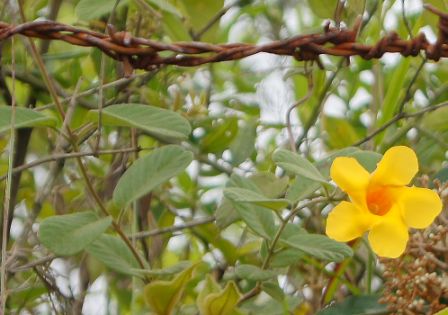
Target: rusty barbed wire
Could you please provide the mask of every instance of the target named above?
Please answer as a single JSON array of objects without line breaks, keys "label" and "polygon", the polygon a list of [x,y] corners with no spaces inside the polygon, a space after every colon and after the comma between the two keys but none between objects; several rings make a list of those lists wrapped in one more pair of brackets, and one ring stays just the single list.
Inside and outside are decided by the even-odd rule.
[{"label": "rusty barbed wire", "polygon": [[[60,40],[78,46],[96,47],[112,58],[124,63],[128,73],[135,69],[152,70],[162,65],[173,65],[191,67],[209,63],[241,59],[262,52],[279,55],[291,56],[300,61],[319,61],[319,55],[327,55],[347,57],[356,56],[366,59],[380,58],[386,53],[398,53],[404,56],[416,56],[423,51],[428,60],[437,61],[448,56],[448,14],[441,11],[430,5],[424,7],[439,17],[437,42],[431,43],[426,39],[425,33],[421,33],[414,38],[407,40],[402,39],[394,31],[381,39],[374,45],[366,45],[355,41],[361,23],[360,19],[352,29],[344,29],[334,28],[327,24],[323,33],[296,36],[291,38],[260,45],[255,45],[242,43],[220,44],[213,44],[202,42],[187,42],[165,43],[132,36],[129,32],[117,31],[112,25],[108,25],[106,34],[78,28],[68,25],[50,21],[38,21],[15,25],[0,22],[0,42],[10,37],[19,34],[29,37],[39,38],[49,40]],[[170,51],[171,55],[165,56]]]}]

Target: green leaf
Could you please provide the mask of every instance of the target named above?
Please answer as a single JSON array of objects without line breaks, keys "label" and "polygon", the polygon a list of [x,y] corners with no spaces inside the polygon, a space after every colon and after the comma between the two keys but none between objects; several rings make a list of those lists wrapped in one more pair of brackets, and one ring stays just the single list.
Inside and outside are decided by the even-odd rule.
[{"label": "green leaf", "polygon": [[[75,8],[75,12],[78,17],[83,20],[90,20],[98,18],[102,16],[111,12],[114,7],[117,0],[94,0],[96,1],[88,0],[80,0]],[[128,1],[121,1],[120,5],[121,4]]]},{"label": "green leaf", "polygon": [[376,152],[370,151],[358,151],[348,156],[350,156],[356,159],[365,169],[371,173],[372,172],[376,169],[377,165],[381,159],[382,155]]},{"label": "green leaf", "polygon": [[241,218],[247,225],[252,231],[266,239],[271,239],[272,235],[274,235],[276,229],[272,211],[263,207],[248,204],[233,202],[233,205]]},{"label": "green leaf", "polygon": [[[411,59],[407,58],[402,58],[400,64],[396,68],[390,75],[391,79],[387,85],[387,89],[381,109],[381,115],[377,122],[378,128],[391,119],[397,110],[405,90],[403,87],[411,64]],[[379,135],[376,137],[377,141],[381,141],[382,137]]]},{"label": "green leaf", "polygon": [[248,189],[240,188],[226,188],[224,191],[224,196],[229,199],[233,200],[234,202],[241,203],[249,203],[274,210],[278,211],[283,209],[289,205],[288,201],[284,199],[270,199]]},{"label": "green leaf", "polygon": [[150,276],[156,277],[160,277],[172,275],[176,274],[182,271],[191,266],[191,262],[189,261],[182,261],[172,266],[161,269],[151,269],[143,270],[140,272]]},{"label": "green leaf", "polygon": [[[187,16],[189,25],[195,33],[196,32],[204,28],[209,21],[222,9],[224,4],[224,0],[203,1],[191,0],[182,0]],[[219,29],[219,23],[215,23],[215,24],[208,28],[206,33],[202,35],[201,40],[204,41],[208,41],[217,42],[216,33]]]},{"label": "green leaf", "polygon": [[[191,127],[188,121],[179,114],[175,112],[150,105],[136,104],[120,104],[109,106],[103,109],[102,114],[103,124],[107,125],[116,126],[133,127],[144,131],[151,136],[159,140],[164,141],[185,140],[191,132]],[[89,111],[89,119],[95,122],[98,118],[98,110]]]},{"label": "green leaf", "polygon": [[360,138],[352,124],[345,118],[340,118],[323,115],[322,120],[322,124],[328,135],[327,139],[328,145],[332,148],[343,148],[351,145],[359,140]]},{"label": "green leaf", "polygon": [[180,146],[174,145],[169,145],[154,150],[149,154],[137,160],[123,175],[118,182],[113,195],[113,199],[116,204],[120,206],[124,206],[134,201],[153,190],[154,188],[180,173],[190,164],[193,159],[193,154]]},{"label": "green leaf", "polygon": [[436,110],[428,113],[423,116],[422,123],[423,127],[428,129],[430,130],[444,132],[444,131],[448,131],[448,124],[446,123],[448,120],[448,107],[443,107],[441,108]]},{"label": "green leaf", "polygon": [[280,149],[275,151],[272,158],[277,165],[282,168],[286,171],[292,173],[296,175],[301,175],[309,179],[326,184],[328,184],[328,182],[322,175],[314,165],[306,159],[296,153],[286,150]]},{"label": "green leaf", "polygon": [[[47,116],[41,113],[28,108],[16,107],[15,123],[14,124],[16,129],[28,127],[49,126],[54,126],[57,122],[52,118]],[[10,129],[11,115],[12,111],[11,106],[0,106],[0,133],[11,130]]]},{"label": "green leaf", "polygon": [[379,296],[371,295],[365,295],[361,296],[352,296],[345,298],[343,302],[330,305],[330,306],[318,312],[317,315],[338,315],[342,314],[347,315],[368,315],[383,314],[387,314],[387,305],[378,303]]},{"label": "green leaf", "polygon": [[209,294],[218,292],[222,289],[221,288],[217,282],[215,280],[211,274],[207,274],[202,288],[197,297],[196,302],[197,305],[199,309],[200,309],[203,304],[205,299]]},{"label": "green leaf", "polygon": [[251,156],[255,149],[255,142],[257,134],[256,133],[257,121],[253,120],[246,123],[243,127],[239,128],[238,132],[235,138],[232,142],[230,146],[230,151],[232,155],[232,164],[236,166],[240,164],[244,161]]},{"label": "green leaf", "polygon": [[239,278],[246,279],[254,281],[264,281],[272,278],[278,275],[278,273],[272,270],[264,270],[256,266],[252,265],[244,264],[243,264],[236,266],[235,273]]},{"label": "green leaf", "polygon": [[[232,223],[241,218],[230,200],[226,198],[223,198],[215,213],[217,226],[223,229]],[[261,193],[260,189],[257,186],[251,179],[247,178],[234,174],[232,174],[229,181],[227,182],[226,187],[237,187],[249,189],[257,193]]]},{"label": "green leaf", "polygon": [[206,315],[228,315],[232,313],[236,307],[241,296],[234,282],[230,281],[223,290],[217,293],[212,293],[207,296],[199,306],[201,314]]},{"label": "green leaf", "polygon": [[276,252],[272,257],[271,261],[270,266],[276,268],[283,267],[287,267],[295,264],[302,259],[305,255],[306,254],[302,251],[298,250],[294,248],[286,248]]},{"label": "green leaf", "polygon": [[308,5],[315,15],[321,18],[326,19],[333,18],[336,8],[338,1],[339,0],[321,0],[317,1],[313,0],[308,0]]},{"label": "green leaf", "polygon": [[286,239],[281,239],[281,242],[293,248],[298,249],[304,252],[309,255],[314,257],[318,259],[326,260],[338,262],[344,260],[344,259],[353,255],[353,252],[351,248],[345,244],[335,241],[323,235],[318,234],[314,234],[300,233],[301,234],[294,235]]},{"label": "green leaf", "polygon": [[138,262],[129,248],[122,239],[111,235],[103,234],[102,236],[89,245],[86,249],[88,253],[108,267],[115,271],[128,275],[138,276],[141,275]]},{"label": "green leaf", "polygon": [[153,281],[144,287],[144,299],[147,305],[158,315],[168,315],[172,314],[174,309],[178,304],[181,298],[186,285],[191,278],[193,272],[196,265],[193,265],[180,273],[170,281],[159,280]]},{"label": "green leaf", "polygon": [[175,15],[179,17],[183,17],[182,16],[178,9],[167,1],[165,0],[146,0],[148,3],[157,7],[161,10]]},{"label": "green leaf", "polygon": [[220,153],[229,148],[230,144],[236,135],[238,130],[238,119],[235,117],[229,117],[222,122],[213,125],[213,127],[202,140],[200,144],[202,151],[206,152],[215,153]]},{"label": "green leaf", "polygon": [[66,256],[75,254],[81,251],[101,235],[110,225],[112,221],[111,217],[107,217],[99,219],[95,213],[90,211],[50,217],[40,223],[39,234],[42,244],[57,255]]},{"label": "green leaf", "polygon": [[277,198],[284,195],[286,190],[289,183],[289,178],[286,176],[280,178],[269,172],[259,172],[249,176],[249,180],[255,184],[264,196],[271,198]]},{"label": "green leaf", "polygon": [[239,219],[240,218],[237,211],[236,210],[233,206],[231,201],[225,198],[223,198],[223,199],[219,205],[215,212],[216,222],[217,226],[221,229],[223,229]]},{"label": "green leaf", "polygon": [[298,175],[290,186],[287,192],[286,197],[291,203],[295,203],[299,201],[304,199],[320,188],[320,184],[314,181],[303,176]]}]

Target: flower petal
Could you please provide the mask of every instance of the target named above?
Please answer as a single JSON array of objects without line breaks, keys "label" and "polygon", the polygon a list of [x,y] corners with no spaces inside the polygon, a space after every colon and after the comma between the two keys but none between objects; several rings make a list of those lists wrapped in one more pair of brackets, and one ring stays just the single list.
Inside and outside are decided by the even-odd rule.
[{"label": "flower petal", "polygon": [[430,189],[414,187],[404,187],[399,190],[398,201],[400,203],[402,216],[405,222],[409,227],[422,229],[428,227],[440,213],[442,209],[442,203],[438,194]]},{"label": "flower petal", "polygon": [[348,193],[352,200],[361,206],[365,205],[365,194],[369,181],[370,175],[368,171],[363,168],[355,158],[345,157],[337,157],[333,162],[330,171],[330,175],[333,180],[344,192]]},{"label": "flower petal", "polygon": [[387,185],[396,186],[401,186],[409,184],[409,183],[418,171],[418,161],[415,152],[410,148],[403,146],[396,146],[388,149],[379,163],[378,162],[377,168],[372,175],[372,182],[379,185],[389,186]]},{"label": "flower petal", "polygon": [[403,253],[406,248],[407,242],[409,238],[408,229],[406,225],[403,221],[399,212],[398,209],[391,209],[392,214],[388,213],[387,215],[383,216],[383,220],[372,228],[369,233],[368,238],[373,251],[380,256],[390,258],[397,258]]},{"label": "flower petal", "polygon": [[346,201],[342,201],[328,215],[326,226],[326,234],[333,239],[342,242],[346,242],[361,236],[365,232],[369,229],[371,225],[375,223],[376,218],[366,210],[359,207],[352,203]]}]

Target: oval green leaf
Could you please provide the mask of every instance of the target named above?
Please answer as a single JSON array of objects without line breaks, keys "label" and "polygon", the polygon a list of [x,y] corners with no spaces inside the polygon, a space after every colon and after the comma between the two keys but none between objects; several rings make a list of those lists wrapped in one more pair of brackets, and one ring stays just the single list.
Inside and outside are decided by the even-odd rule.
[{"label": "oval green leaf", "polygon": [[[175,112],[161,108],[148,105],[131,103],[129,104],[120,104],[109,106],[103,109],[102,114],[103,124],[114,126],[133,127],[144,131],[151,136],[159,140],[164,141],[182,140],[186,139],[191,132],[191,127],[188,121],[179,114]],[[95,122],[98,118],[98,110],[89,111],[89,119]]]},{"label": "oval green leaf", "polygon": [[235,272],[235,273],[239,278],[246,279],[254,281],[263,281],[268,280],[278,275],[278,273],[272,270],[264,270],[256,266],[247,264],[241,264],[236,267]]},{"label": "oval green leaf", "polygon": [[242,188],[226,188],[224,191],[224,196],[229,199],[235,202],[240,203],[250,203],[277,211],[283,209],[289,205],[289,201],[285,199],[274,199],[268,198],[251,190]]},{"label": "oval green leaf", "polygon": [[190,164],[193,159],[193,154],[179,146],[175,145],[170,145],[156,149],[149,154],[137,160],[124,174],[118,182],[113,195],[113,199],[116,204],[120,206],[124,206],[148,193],[159,185],[180,173]]},{"label": "oval green leaf", "polygon": [[66,256],[75,254],[81,251],[101,235],[110,225],[112,221],[111,217],[107,217],[99,219],[96,213],[89,211],[71,214],[55,216],[45,219],[40,225],[39,233],[42,244],[57,255]]},{"label": "oval green leaf", "polygon": [[286,239],[281,239],[281,242],[290,247],[301,250],[307,254],[314,257],[318,259],[327,260],[337,262],[344,260],[344,259],[352,256],[353,252],[351,248],[345,244],[330,239],[326,236],[318,234],[314,234],[300,233],[301,234],[294,235]]},{"label": "oval green leaf", "polygon": [[138,276],[141,275],[139,264],[129,248],[127,246],[122,239],[106,234],[104,234],[92,243],[85,250],[91,255],[108,267],[118,272],[128,275]]},{"label": "oval green leaf", "polygon": [[[52,117],[49,117],[41,113],[28,108],[16,107],[15,123],[14,124],[16,129],[28,127],[49,126],[54,126],[56,122]],[[11,118],[12,108],[9,106],[0,106],[0,133],[4,132],[9,130],[11,125]]]},{"label": "oval green leaf", "polygon": [[167,315],[172,314],[173,310],[178,304],[181,298],[186,285],[190,279],[194,270],[197,265],[193,265],[180,273],[175,278],[170,281],[159,280],[153,281],[145,286],[144,291],[144,299],[146,303],[156,315]]},{"label": "oval green leaf", "polygon": [[328,184],[328,182],[322,175],[316,167],[309,161],[298,154],[287,150],[280,149],[273,153],[273,159],[275,163],[286,171],[292,173],[296,175],[301,175],[312,180],[326,184]]},{"label": "oval green leaf", "polygon": [[223,290],[217,293],[213,293],[209,294],[199,306],[201,314],[208,315],[223,315],[232,314],[236,307],[241,296],[240,292],[233,281],[229,281]]}]

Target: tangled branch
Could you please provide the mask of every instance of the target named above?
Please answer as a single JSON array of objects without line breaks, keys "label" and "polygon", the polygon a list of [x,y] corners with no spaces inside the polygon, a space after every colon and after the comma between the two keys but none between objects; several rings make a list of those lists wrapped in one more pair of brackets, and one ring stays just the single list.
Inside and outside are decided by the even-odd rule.
[{"label": "tangled branch", "polygon": [[437,41],[431,44],[422,33],[409,40],[401,39],[396,32],[391,33],[382,38],[374,45],[367,45],[356,42],[356,35],[361,23],[357,23],[352,29],[342,29],[325,26],[323,33],[302,35],[261,45],[255,45],[242,43],[220,44],[213,44],[202,42],[188,42],[164,43],[133,36],[128,32],[121,31],[117,32],[112,25],[108,25],[108,34],[77,28],[72,26],[50,21],[38,21],[15,25],[0,22],[0,42],[14,35],[20,34],[25,36],[50,40],[61,40],[74,45],[98,48],[110,57],[123,62],[128,72],[137,69],[151,70],[162,65],[173,65],[191,67],[209,63],[241,59],[262,52],[279,55],[291,56],[300,61],[305,60],[319,61],[319,55],[327,55],[347,57],[359,56],[365,59],[381,58],[385,53],[398,53],[404,56],[415,56],[424,51],[427,59],[437,61],[448,56],[448,14],[441,11],[429,5],[424,5],[427,9],[439,17],[439,29]]}]

